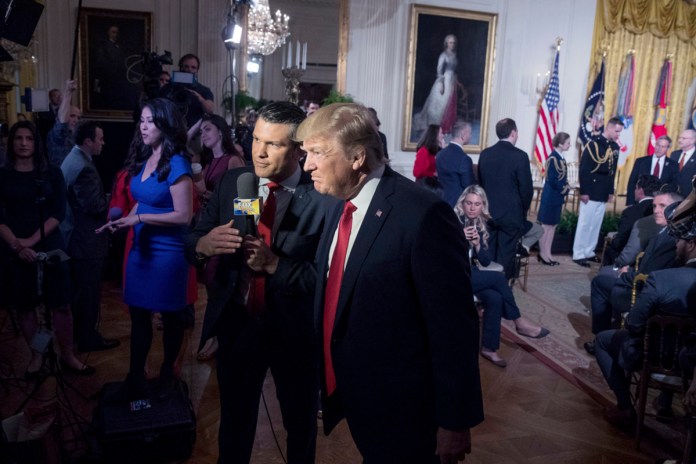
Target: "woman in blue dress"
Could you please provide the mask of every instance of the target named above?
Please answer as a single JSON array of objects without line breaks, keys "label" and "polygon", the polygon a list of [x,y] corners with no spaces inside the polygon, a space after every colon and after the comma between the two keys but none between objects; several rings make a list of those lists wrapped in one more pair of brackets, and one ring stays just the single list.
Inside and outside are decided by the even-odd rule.
[{"label": "woman in blue dress", "polygon": [[127,227],[134,227],[133,245],[128,256],[124,289],[124,300],[129,306],[131,321],[131,352],[129,372],[126,382],[126,392],[132,399],[139,398],[146,393],[145,366],[152,339],[152,312],[161,312],[163,324],[164,359],[160,372],[160,379],[164,384],[172,380],[175,361],[180,350],[186,325],[186,293],[189,268],[184,256],[184,238],[192,217],[192,175],[189,158],[186,152],[186,131],[184,119],[171,101],[158,98],[146,102],[141,111],[140,121],[131,144],[127,167],[132,177],[130,188],[137,203],[126,217],[107,223],[102,229],[113,231]]},{"label": "woman in blue dress", "polygon": [[570,146],[570,135],[564,132],[558,132],[552,141],[553,150],[546,162],[545,170],[546,174],[546,179],[543,190],[538,215],[538,220],[542,225],[544,232],[539,242],[540,251],[537,257],[538,261],[546,265],[553,266],[560,264],[552,258],[551,249],[556,226],[559,222],[562,208],[569,190],[567,175],[567,164],[561,153],[566,151]]}]

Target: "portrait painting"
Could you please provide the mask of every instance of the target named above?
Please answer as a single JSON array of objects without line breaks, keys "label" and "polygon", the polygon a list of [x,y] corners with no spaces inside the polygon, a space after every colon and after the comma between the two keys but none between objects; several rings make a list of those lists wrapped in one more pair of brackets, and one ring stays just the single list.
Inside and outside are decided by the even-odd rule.
[{"label": "portrait painting", "polygon": [[146,12],[84,8],[80,20],[80,99],[82,110],[86,116],[94,118],[130,119],[138,106],[143,89],[141,64],[143,52],[149,52],[151,47],[151,14]]},{"label": "portrait painting", "polygon": [[451,138],[452,125],[459,119],[472,123],[472,136],[469,144],[464,147],[468,153],[479,153],[483,148],[486,137],[493,63],[495,34],[497,15],[492,14],[418,5],[412,5],[410,19],[406,105],[402,149],[415,150],[419,140],[430,125],[438,125],[447,139]]}]

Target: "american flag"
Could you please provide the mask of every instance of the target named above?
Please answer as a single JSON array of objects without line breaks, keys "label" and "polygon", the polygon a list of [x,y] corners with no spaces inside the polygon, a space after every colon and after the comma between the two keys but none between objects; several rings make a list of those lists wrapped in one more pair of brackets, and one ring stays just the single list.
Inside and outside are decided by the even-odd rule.
[{"label": "american flag", "polygon": [[560,91],[558,71],[559,61],[559,51],[557,51],[555,56],[554,67],[545,96],[541,102],[535,147],[535,156],[543,171],[545,164],[553,149],[552,140],[557,132],[557,128],[559,121],[558,105],[560,98]]}]

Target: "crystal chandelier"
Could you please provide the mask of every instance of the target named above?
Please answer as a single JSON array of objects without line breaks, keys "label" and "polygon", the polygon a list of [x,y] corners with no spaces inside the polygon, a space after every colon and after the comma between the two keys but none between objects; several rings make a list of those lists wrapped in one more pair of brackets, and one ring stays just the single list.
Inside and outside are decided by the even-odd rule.
[{"label": "crystal chandelier", "polygon": [[251,7],[248,14],[247,51],[250,55],[258,54],[265,55],[270,55],[279,47],[285,43],[285,39],[290,35],[288,28],[289,16],[285,14],[281,14],[280,10],[276,11],[275,19],[272,18],[267,0],[257,0],[254,6]]}]

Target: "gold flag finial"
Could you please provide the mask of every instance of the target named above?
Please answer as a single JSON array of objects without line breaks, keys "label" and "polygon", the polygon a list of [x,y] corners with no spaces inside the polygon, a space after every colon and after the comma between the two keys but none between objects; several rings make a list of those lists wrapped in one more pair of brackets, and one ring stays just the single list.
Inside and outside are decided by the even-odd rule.
[{"label": "gold flag finial", "polygon": [[563,38],[559,36],[559,37],[556,38],[556,50],[559,51],[560,51],[560,47],[564,40]]}]

